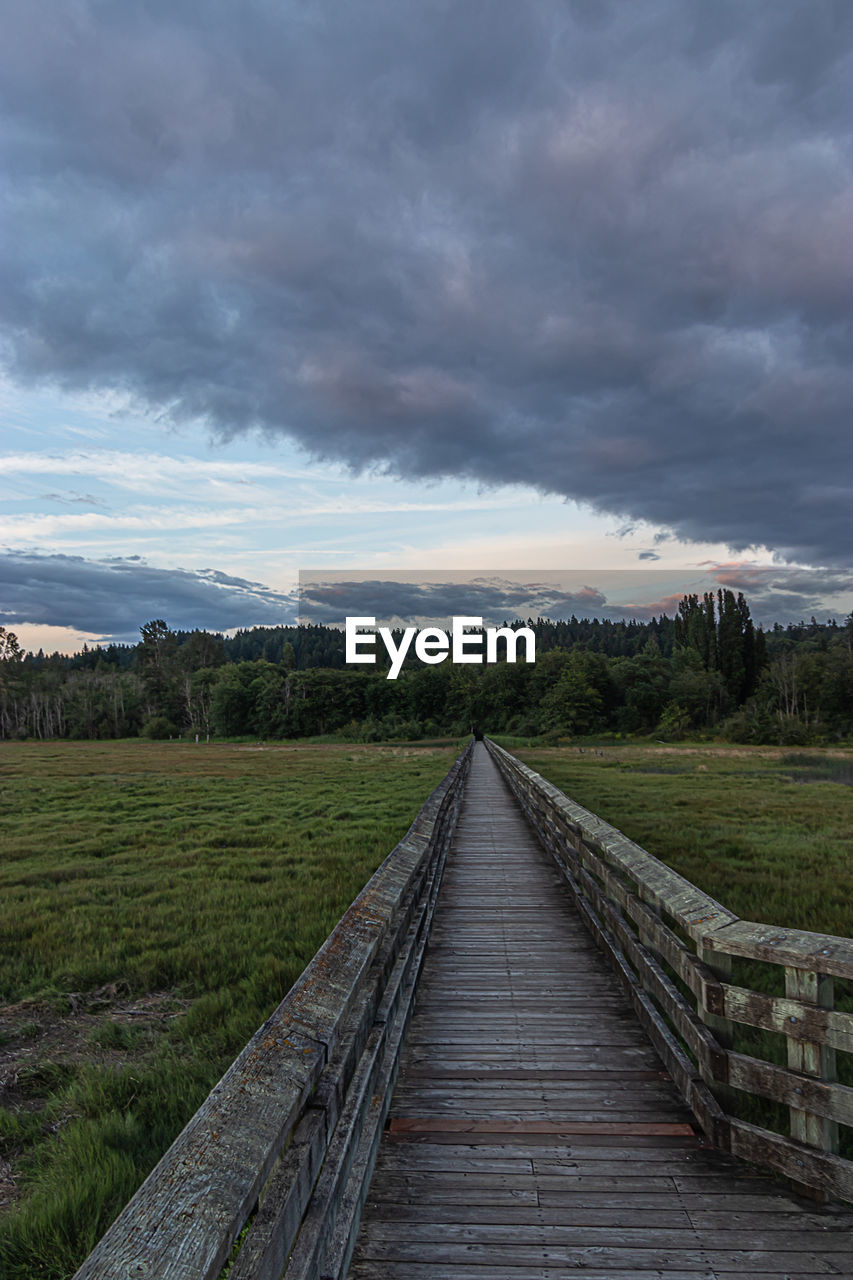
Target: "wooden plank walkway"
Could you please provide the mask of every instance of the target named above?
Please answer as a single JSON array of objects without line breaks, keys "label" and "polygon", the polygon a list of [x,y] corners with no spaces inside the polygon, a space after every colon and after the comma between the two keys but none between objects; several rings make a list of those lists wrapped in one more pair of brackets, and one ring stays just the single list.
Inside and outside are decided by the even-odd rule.
[{"label": "wooden plank walkway", "polygon": [[810,1204],[729,1157],[705,1148],[613,976],[580,922],[560,876],[540,848],[482,744],[478,744],[445,877],[415,1011],[350,1271],[351,1280],[515,1280],[666,1278],[853,1276],[853,1213]]}]

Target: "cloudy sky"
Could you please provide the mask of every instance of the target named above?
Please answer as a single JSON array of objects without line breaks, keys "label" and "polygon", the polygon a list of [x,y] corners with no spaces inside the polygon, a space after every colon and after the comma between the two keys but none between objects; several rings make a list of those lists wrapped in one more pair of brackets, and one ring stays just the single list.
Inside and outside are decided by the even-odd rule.
[{"label": "cloudy sky", "polygon": [[0,0],[0,621],[29,644],[72,646],[84,638],[131,637],[148,617],[217,629],[289,619],[297,569],[309,566],[423,570],[584,569],[595,592],[595,572],[652,565],[753,589],[783,619],[853,610],[853,6],[845,0],[464,0],[361,0],[352,4],[198,0]]}]

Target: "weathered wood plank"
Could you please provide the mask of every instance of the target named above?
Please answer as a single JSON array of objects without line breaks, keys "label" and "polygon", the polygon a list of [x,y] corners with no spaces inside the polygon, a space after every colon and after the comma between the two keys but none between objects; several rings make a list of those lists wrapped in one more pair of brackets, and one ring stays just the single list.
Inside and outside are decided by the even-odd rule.
[{"label": "weathered wood plank", "polygon": [[434,1140],[424,1143],[415,1152],[406,1144],[390,1144],[383,1154],[383,1169],[408,1170],[435,1168],[441,1170],[499,1168],[501,1160],[507,1162],[507,1169],[518,1171],[519,1165],[528,1164],[533,1172],[544,1172],[545,1166],[571,1172],[596,1172],[605,1164],[622,1165],[626,1178],[647,1176],[653,1163],[676,1173],[698,1169],[707,1177],[717,1173],[731,1180],[746,1176],[740,1162],[698,1145],[693,1138],[683,1138],[671,1144],[636,1139],[603,1143],[600,1139],[590,1140],[576,1136],[570,1144],[558,1139],[504,1138],[502,1142],[491,1143],[487,1152],[479,1138],[475,1141],[457,1135],[454,1141],[447,1143]]},{"label": "weathered wood plank", "polygon": [[706,949],[745,958],[762,960],[843,978],[853,978],[853,939],[740,920],[736,920],[701,939]]},{"label": "weathered wood plank", "polygon": [[503,1119],[499,1116],[491,1116],[485,1121],[462,1115],[416,1118],[397,1115],[391,1120],[391,1133],[443,1133],[564,1134],[568,1136],[598,1134],[617,1136],[692,1136],[695,1132],[691,1124],[680,1121],[665,1122],[647,1121],[621,1121],[593,1118],[581,1120],[570,1119],[558,1120]]},{"label": "weathered wood plank", "polygon": [[831,1081],[822,1081],[788,1069],[740,1054],[731,1053],[728,1058],[728,1080],[735,1088],[785,1104],[792,1108],[810,1113],[853,1127],[853,1088]]},{"label": "weathered wood plank", "polygon": [[485,1226],[497,1223],[504,1227],[565,1227],[569,1217],[573,1228],[608,1228],[618,1232],[625,1230],[648,1232],[650,1212],[654,1214],[654,1228],[673,1231],[690,1230],[693,1234],[692,1243],[716,1243],[749,1232],[757,1242],[784,1236],[796,1231],[798,1240],[803,1232],[826,1232],[827,1224],[819,1215],[804,1212],[794,1219],[785,1204],[749,1212],[733,1197],[729,1197],[727,1208],[688,1207],[683,1198],[676,1195],[636,1198],[629,1203],[611,1196],[608,1204],[588,1205],[565,1197],[540,1204],[533,1198],[509,1197],[472,1200],[469,1194],[457,1187],[455,1200],[448,1193],[443,1201],[433,1190],[428,1200],[414,1196],[405,1200],[368,1202],[372,1219],[392,1224],[402,1222],[424,1225]]},{"label": "weathered wood plank", "polygon": [[[702,1271],[712,1280],[721,1272],[740,1276],[761,1275],[790,1278],[792,1255],[782,1247],[778,1249],[720,1248],[649,1246],[615,1245],[604,1239],[585,1245],[569,1243],[529,1244],[496,1243],[473,1240],[387,1240],[375,1238],[369,1230],[365,1235],[366,1262],[392,1261],[407,1264],[419,1263],[434,1268],[449,1267],[455,1276],[463,1252],[466,1265],[478,1262],[483,1269],[487,1268],[491,1280],[515,1275],[515,1268],[548,1265],[566,1275],[568,1268],[573,1278],[586,1268],[595,1273],[597,1280],[625,1271],[634,1276],[657,1270],[669,1278]],[[797,1269],[808,1275],[839,1275],[839,1271],[829,1258],[806,1253]],[[359,1275],[362,1259],[358,1258],[354,1276]]]},{"label": "weathered wood plank", "polygon": [[796,1141],[758,1128],[744,1121],[731,1120],[731,1151],[745,1160],[758,1161],[773,1168],[796,1183],[807,1184],[823,1190],[829,1195],[849,1202],[853,1201],[853,1167],[850,1162],[831,1153],[823,1153]]},{"label": "weathered wood plank", "polygon": [[[356,1263],[352,1272],[353,1280],[559,1280],[567,1274],[558,1261],[553,1264],[545,1262],[518,1265],[514,1261],[498,1272],[493,1263],[484,1266],[475,1261],[448,1265],[441,1262],[420,1263],[410,1261],[381,1260]],[[606,1280],[683,1280],[689,1275],[690,1280],[734,1280],[746,1274],[738,1262],[734,1268],[719,1265],[719,1258],[714,1269],[701,1265],[688,1271],[662,1270],[639,1261],[626,1270],[607,1267]],[[572,1267],[571,1280],[605,1280],[605,1273],[593,1261],[590,1269]],[[784,1280],[808,1280],[827,1271],[790,1269],[784,1271]],[[750,1280],[779,1280],[779,1270],[773,1272],[749,1270]]]},{"label": "weathered wood plank", "polygon": [[[790,1197],[780,1195],[733,1193],[730,1185],[717,1191],[683,1192],[676,1196],[675,1187],[666,1180],[659,1179],[660,1189],[629,1190],[602,1189],[597,1191],[586,1188],[542,1187],[532,1174],[524,1181],[509,1175],[470,1175],[466,1178],[426,1174],[407,1179],[405,1185],[396,1180],[377,1180],[368,1200],[371,1211],[381,1216],[395,1216],[397,1204],[418,1205],[425,1213],[433,1213],[433,1206],[448,1205],[474,1208],[480,1204],[527,1205],[561,1212],[563,1220],[580,1221],[579,1215],[591,1211],[670,1212],[675,1202],[686,1212],[714,1216],[714,1221],[727,1219],[732,1215],[768,1216],[786,1225],[787,1229],[806,1220],[820,1227],[827,1225],[821,1216],[792,1208]],[[402,1199],[394,1199],[394,1192],[403,1192]]]},{"label": "weathered wood plank", "polygon": [[[526,1245],[577,1251],[618,1246],[635,1253],[671,1251],[681,1256],[689,1255],[696,1246],[710,1251],[720,1249],[719,1231],[713,1227],[705,1232],[688,1222],[680,1227],[649,1227],[648,1218],[640,1225],[605,1226],[559,1223],[502,1223],[502,1209],[492,1208],[481,1222],[456,1222],[447,1220],[451,1215],[441,1212],[430,1222],[409,1221],[403,1233],[395,1223],[371,1218],[365,1222],[365,1243],[380,1245],[377,1256],[400,1256],[395,1252],[400,1247],[448,1245],[458,1242],[469,1245],[522,1247]],[[848,1260],[850,1256],[850,1236],[843,1232],[834,1232],[793,1223],[789,1231],[778,1231],[765,1226],[754,1233],[727,1231],[723,1248],[727,1251],[742,1251],[745,1262],[760,1250],[787,1255],[822,1253],[828,1261],[835,1259]]]},{"label": "weathered wood plank", "polygon": [[469,1107],[508,1108],[541,1111],[544,1105],[556,1110],[571,1111],[594,1104],[601,1106],[633,1105],[648,1108],[662,1104],[668,1107],[672,1106],[672,1092],[665,1082],[654,1083],[648,1080],[604,1083],[595,1088],[595,1082],[565,1080],[561,1081],[563,1095],[558,1103],[548,1097],[548,1091],[540,1087],[537,1081],[499,1081],[490,1087],[478,1079],[458,1082],[424,1083],[422,1088],[417,1087],[422,1081],[407,1078],[407,1083],[396,1091],[395,1100],[398,1111],[406,1105],[424,1100],[430,1104]]},{"label": "weathered wood plank", "polygon": [[723,984],[725,1016],[747,1025],[781,1033],[792,1040],[810,1043],[820,1043],[853,1054],[853,1014],[820,1008],[801,999],[767,995],[744,988]]},{"label": "weathered wood plank", "polygon": [[[370,1204],[372,1223],[385,1223],[392,1231],[395,1224],[404,1223],[426,1227],[471,1227],[532,1228],[531,1237],[539,1237],[538,1227],[560,1227],[565,1224],[566,1214],[565,1206],[545,1208],[532,1201],[526,1204],[517,1201],[472,1204],[467,1198],[460,1197],[456,1203],[449,1201],[441,1203],[432,1197],[428,1202],[410,1200]],[[571,1218],[575,1228],[610,1228],[619,1232],[629,1229],[647,1231],[649,1218],[648,1210],[618,1204],[609,1209],[573,1208]],[[662,1229],[692,1231],[694,1223],[675,1197],[671,1197],[655,1206],[655,1225]],[[779,1228],[779,1220],[761,1214],[760,1229],[764,1232]],[[790,1225],[789,1219],[783,1216],[781,1223]]]}]

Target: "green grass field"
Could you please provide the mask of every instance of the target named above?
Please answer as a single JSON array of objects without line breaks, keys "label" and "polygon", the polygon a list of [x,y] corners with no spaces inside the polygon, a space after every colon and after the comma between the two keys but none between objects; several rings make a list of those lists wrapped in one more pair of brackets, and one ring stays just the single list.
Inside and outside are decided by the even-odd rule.
[{"label": "green grass field", "polygon": [[3,744],[0,748],[0,947],[0,1272],[5,1280],[69,1277],[256,1028],[269,1015],[381,860],[407,829],[429,792],[442,779],[460,747],[204,744],[125,742]]}]

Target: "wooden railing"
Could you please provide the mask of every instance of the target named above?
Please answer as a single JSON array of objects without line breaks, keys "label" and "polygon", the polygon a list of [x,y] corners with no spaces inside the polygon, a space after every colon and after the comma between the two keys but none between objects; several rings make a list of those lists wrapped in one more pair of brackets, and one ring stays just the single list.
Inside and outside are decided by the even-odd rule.
[{"label": "wooden railing", "polygon": [[[853,1126],[853,1089],[836,1081],[836,1053],[853,1053],[853,1015],[833,1008],[833,979],[853,980],[853,940],[744,921],[597,816],[571,801],[561,791],[494,743],[487,741],[488,749],[571,888],[578,907],[601,949],[609,956],[662,1060],[712,1145],[790,1177],[799,1189],[853,1201],[853,1161],[838,1155],[839,1126]],[[787,1107],[788,1133],[743,1118],[745,1095]],[[777,995],[734,983],[733,964],[747,975],[773,965]],[[784,1036],[787,1066],[754,1055],[765,1031]],[[749,1053],[735,1051],[736,1040],[749,1038]]]},{"label": "wooden railing", "polygon": [[74,1280],[114,1280],[135,1277],[163,1280],[215,1280],[230,1261],[229,1280],[295,1280],[340,1277],[346,1273],[391,1094],[446,854],[451,840],[471,753],[469,746],[428,800],[405,837],[384,861],[268,1021],[258,1031],[78,1271]]}]

